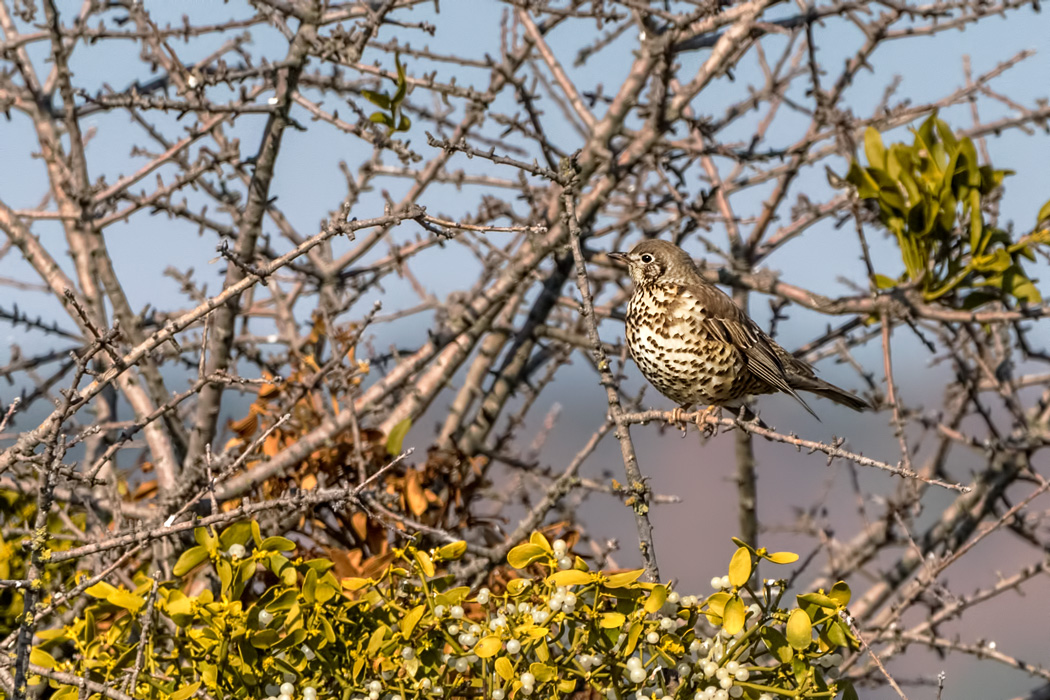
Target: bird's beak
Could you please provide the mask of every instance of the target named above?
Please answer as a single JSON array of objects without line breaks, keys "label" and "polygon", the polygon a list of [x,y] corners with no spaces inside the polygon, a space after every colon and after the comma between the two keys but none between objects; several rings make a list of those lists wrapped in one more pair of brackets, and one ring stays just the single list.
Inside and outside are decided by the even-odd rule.
[{"label": "bird's beak", "polygon": [[611,252],[607,254],[610,259],[622,264],[626,265],[629,261],[628,254],[623,252]]}]

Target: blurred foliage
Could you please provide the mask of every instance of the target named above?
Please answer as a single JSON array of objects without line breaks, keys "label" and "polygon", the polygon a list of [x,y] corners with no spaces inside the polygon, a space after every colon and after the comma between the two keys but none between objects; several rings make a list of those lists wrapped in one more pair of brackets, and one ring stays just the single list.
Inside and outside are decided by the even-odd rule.
[{"label": "blurred foliage", "polygon": [[389,78],[394,84],[394,94],[389,94],[384,91],[361,90],[361,93],[368,101],[384,110],[375,112],[370,115],[370,121],[387,126],[390,134],[401,132],[407,132],[411,126],[411,121],[408,116],[401,112],[401,105],[407,93],[407,76],[399,54],[395,52],[396,78]]},{"label": "blurred foliage", "polygon": [[[3,525],[3,530],[0,534],[0,580],[24,580],[28,569],[28,551],[21,546],[32,537],[37,511],[37,494],[33,492],[21,492],[3,488],[0,492],[0,521]],[[68,523],[57,513],[50,513],[47,524],[48,550],[54,552],[65,551],[83,543],[69,536],[70,524],[83,533],[86,523],[86,517],[82,510],[68,511]],[[24,591],[13,586],[0,587],[0,637],[5,637],[18,627],[18,618],[23,611]],[[76,566],[72,561],[45,565],[39,584],[46,591],[53,591],[63,587],[68,588],[76,572]]]},{"label": "blurred foliage", "polygon": [[[987,223],[985,214],[995,202],[1004,178],[1013,172],[980,165],[972,139],[956,137],[945,122],[933,115],[914,131],[913,144],[895,143],[886,148],[878,131],[869,126],[864,138],[867,168],[854,161],[845,179],[861,199],[876,205],[878,221],[896,236],[905,270],[898,279],[876,274],[876,284],[881,288],[891,288],[903,283],[917,286],[925,299],[971,309],[991,301],[1012,299],[1022,303],[1039,303],[1042,297],[1022,265],[1022,259],[1036,260],[1034,249],[1050,242],[1050,230],[1044,225],[1015,240],[1010,232]],[[1050,218],[1050,202],[1046,203],[1037,217],[1037,224]]]},{"label": "blurred foliage", "polygon": [[[801,698],[857,697],[849,683],[835,680],[842,653],[858,647],[844,616],[851,592],[846,584],[801,596],[783,607],[784,583],[767,581],[756,589],[749,583],[758,559],[787,564],[798,557],[740,546],[716,592],[705,600],[677,594],[668,585],[640,582],[641,570],[610,573],[594,571],[560,539],[551,544],[540,532],[510,551],[507,561],[518,571],[495,591],[457,586],[450,566],[466,552],[467,544],[458,541],[426,550],[410,546],[395,548],[389,565],[371,577],[336,577],[332,560],[296,556],[301,546],[285,537],[263,537],[257,521],[236,523],[219,532],[198,527],[194,546],[183,552],[174,568],[175,579],[157,582],[139,573],[131,589],[100,582],[87,590],[92,599],[63,627],[41,632],[32,663],[118,688],[137,699],[178,700],[195,695],[213,698],[355,698],[550,697],[586,691],[612,697],[765,697],[775,693]],[[79,689],[51,680],[52,700],[73,700]],[[128,685],[137,658],[142,659],[133,689]]]}]

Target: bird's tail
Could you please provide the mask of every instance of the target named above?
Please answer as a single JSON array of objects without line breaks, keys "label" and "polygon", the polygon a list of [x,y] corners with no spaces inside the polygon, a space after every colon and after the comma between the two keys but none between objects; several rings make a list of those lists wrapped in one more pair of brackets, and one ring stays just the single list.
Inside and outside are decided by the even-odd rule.
[{"label": "bird's tail", "polygon": [[790,386],[795,389],[809,392],[828,399],[856,411],[862,411],[870,409],[871,405],[863,399],[819,378],[798,375],[790,376]]}]

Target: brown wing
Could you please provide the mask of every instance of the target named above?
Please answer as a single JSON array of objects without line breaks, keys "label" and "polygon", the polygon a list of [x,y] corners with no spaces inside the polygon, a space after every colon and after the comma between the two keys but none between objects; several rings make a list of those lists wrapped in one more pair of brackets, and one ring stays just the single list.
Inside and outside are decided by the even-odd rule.
[{"label": "brown wing", "polygon": [[790,385],[786,369],[776,345],[728,296],[716,288],[702,288],[692,286],[686,289],[695,298],[702,300],[709,317],[703,321],[704,329],[717,338],[735,347],[743,354],[750,372],[770,386],[795,398],[808,412],[816,417],[814,412]]}]

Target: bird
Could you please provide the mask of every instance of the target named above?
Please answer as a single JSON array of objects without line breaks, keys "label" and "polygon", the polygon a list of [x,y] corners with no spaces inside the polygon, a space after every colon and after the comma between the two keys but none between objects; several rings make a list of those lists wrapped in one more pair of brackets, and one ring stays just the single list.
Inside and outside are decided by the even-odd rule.
[{"label": "bird", "polygon": [[705,279],[691,256],[675,244],[659,239],[649,239],[636,244],[630,252],[609,252],[610,259],[627,266],[635,287],[627,306],[625,324],[628,349],[644,377],[662,394],[676,403],[675,419],[680,421],[682,411],[701,404],[708,408],[696,418],[699,426],[706,413],[715,413],[724,407],[740,411],[742,416],[748,416],[747,399],[752,396],[782,392],[796,399],[812,416],[819,418],[798,392],[803,391],[818,395],[859,412],[872,407],[863,399],[817,377],[813,367],[785,350],[760,328],[729,296]]}]

